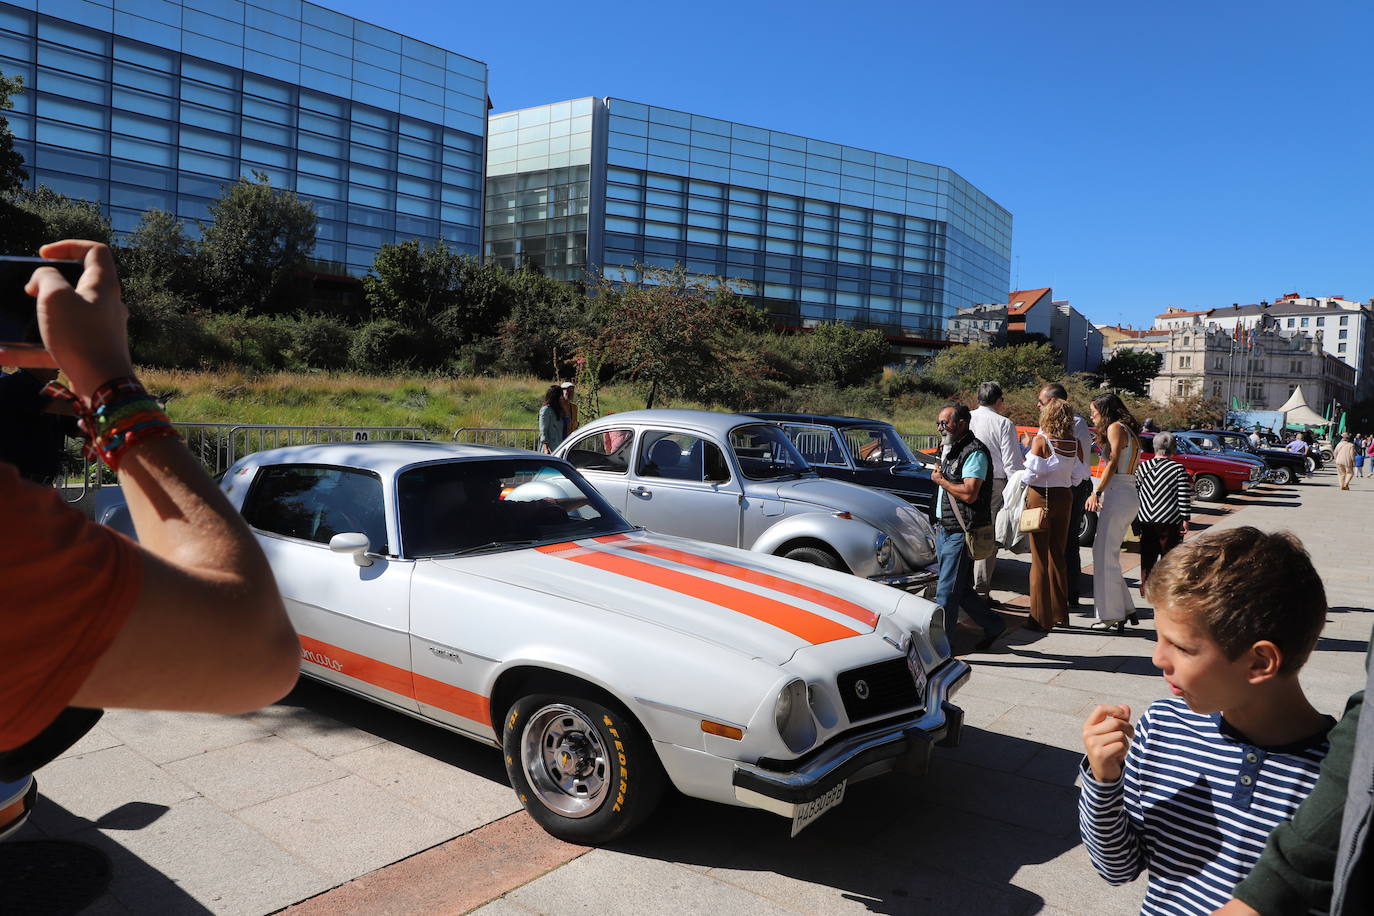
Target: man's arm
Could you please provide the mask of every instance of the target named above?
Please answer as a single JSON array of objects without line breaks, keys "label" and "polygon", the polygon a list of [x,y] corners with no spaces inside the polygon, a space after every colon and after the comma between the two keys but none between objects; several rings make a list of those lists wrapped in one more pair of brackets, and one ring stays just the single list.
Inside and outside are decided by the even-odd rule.
[{"label": "man's arm", "polygon": [[[179,439],[163,438],[132,444],[122,453],[118,477],[141,542],[142,586],[126,622],[71,701],[73,705],[242,712],[271,703],[291,689],[299,670],[299,646],[264,555],[247,527]],[[77,396],[87,400],[106,381],[134,374],[127,343],[126,317],[109,248],[90,242],[66,241],[43,247],[43,257],[84,259],[85,270],[75,291],[54,269],[37,270],[28,291],[38,299],[40,329],[48,349],[66,373]]]}]

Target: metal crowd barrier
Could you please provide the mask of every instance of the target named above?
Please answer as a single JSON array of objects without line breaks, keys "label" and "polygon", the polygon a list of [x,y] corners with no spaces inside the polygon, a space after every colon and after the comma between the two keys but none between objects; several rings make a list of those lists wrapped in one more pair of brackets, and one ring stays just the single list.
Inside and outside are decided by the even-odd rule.
[{"label": "metal crowd barrier", "polygon": [[227,432],[220,455],[221,465],[211,473],[219,473],[244,456],[252,453],[285,446],[347,442],[388,441],[425,441],[429,439],[428,431],[419,427],[312,426],[235,425]]},{"label": "metal crowd barrier", "polygon": [[453,441],[466,443],[525,449],[534,451],[538,449],[539,433],[538,429],[516,428],[465,427],[456,429],[452,436]]},{"label": "metal crowd barrier", "polygon": [[908,445],[915,450],[920,451],[937,448],[939,445],[939,436],[928,434],[921,434],[901,433],[899,434]]}]

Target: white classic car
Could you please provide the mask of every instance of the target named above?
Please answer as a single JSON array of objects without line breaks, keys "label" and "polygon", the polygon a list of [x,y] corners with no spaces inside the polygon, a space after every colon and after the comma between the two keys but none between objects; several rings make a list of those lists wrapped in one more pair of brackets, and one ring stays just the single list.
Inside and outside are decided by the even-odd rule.
[{"label": "white classic car", "polygon": [[227,470],[220,483],[267,553],[302,645],[302,673],[504,750],[510,782],[536,821],[557,838],[599,844],[622,835],[650,815],[667,783],[691,796],[768,810],[792,819],[794,832],[842,799],[846,783],[896,769],[923,772],[933,744],[957,744],[963,713],[948,701],[970,673],[950,652],[940,614],[930,601],[841,573],[753,553],[654,534],[632,527],[567,463],[554,457],[491,447],[410,442],[297,446],[251,454]]},{"label": "white classic car", "polygon": [[651,530],[779,556],[836,569],[899,588],[918,590],[934,582],[938,574],[933,531],[923,512],[894,494],[840,480],[823,479],[805,460],[781,425],[754,417],[696,410],[636,410],[605,416],[575,431],[554,452],[576,466],[607,500],[631,522]]}]

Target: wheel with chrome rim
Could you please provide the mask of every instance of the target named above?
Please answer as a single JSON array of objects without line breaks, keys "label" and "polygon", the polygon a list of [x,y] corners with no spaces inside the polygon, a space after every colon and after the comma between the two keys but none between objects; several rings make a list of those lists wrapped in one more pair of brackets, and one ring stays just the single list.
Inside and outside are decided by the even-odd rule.
[{"label": "wheel with chrome rim", "polygon": [[534,820],[556,838],[583,844],[607,843],[627,833],[651,813],[660,798],[665,780],[660,764],[638,723],[612,705],[580,696],[528,695],[517,700],[505,716],[503,734],[506,768],[513,787]]}]

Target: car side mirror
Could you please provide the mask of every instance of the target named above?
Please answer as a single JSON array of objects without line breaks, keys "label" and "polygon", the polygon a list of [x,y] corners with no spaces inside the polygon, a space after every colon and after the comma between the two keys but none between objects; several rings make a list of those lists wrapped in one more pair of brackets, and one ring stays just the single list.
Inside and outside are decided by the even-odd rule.
[{"label": "car side mirror", "polygon": [[360,567],[370,567],[374,562],[366,554],[370,547],[370,541],[366,534],[359,532],[346,532],[333,535],[328,546],[333,553],[353,554],[353,562]]}]

